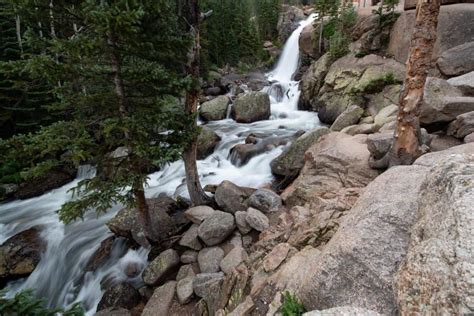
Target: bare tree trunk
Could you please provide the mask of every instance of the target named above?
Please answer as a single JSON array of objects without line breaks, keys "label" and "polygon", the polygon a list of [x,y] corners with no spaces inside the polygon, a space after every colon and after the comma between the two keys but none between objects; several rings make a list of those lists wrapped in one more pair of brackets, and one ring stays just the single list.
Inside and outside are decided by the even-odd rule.
[{"label": "bare tree trunk", "polygon": [[322,54],[322,49],[323,37],[324,19],[324,12],[320,12],[319,14],[321,15],[320,18],[320,24],[319,41],[319,53]]},{"label": "bare tree trunk", "polygon": [[407,165],[411,164],[427,150],[422,145],[419,117],[419,108],[423,100],[424,88],[429,70],[432,66],[432,57],[434,45],[437,37],[437,31],[438,17],[440,9],[440,0],[418,0],[416,12],[416,21],[411,41],[411,46],[406,75],[403,89],[400,95],[396,130],[394,136],[394,143],[391,149],[384,158],[371,164],[374,168],[383,168],[398,165]]},{"label": "bare tree trunk", "polygon": [[17,39],[20,49],[21,53],[23,53],[23,49],[21,33],[21,22],[20,17],[18,14],[15,19],[16,25],[16,31]]},{"label": "bare tree trunk", "polygon": [[[199,79],[200,51],[200,36],[199,32],[201,17],[198,0],[190,0],[188,3],[188,22],[190,26],[190,32],[194,41],[193,46],[188,55],[187,73],[193,78],[194,84],[192,88],[186,93],[185,109],[188,114],[194,116],[197,112],[199,93],[198,83]],[[183,154],[183,161],[184,159],[187,186],[192,204],[195,205],[209,204],[210,199],[201,186],[196,162],[197,150],[197,136],[186,149]],[[198,127],[196,121],[194,121],[194,127]]]}]

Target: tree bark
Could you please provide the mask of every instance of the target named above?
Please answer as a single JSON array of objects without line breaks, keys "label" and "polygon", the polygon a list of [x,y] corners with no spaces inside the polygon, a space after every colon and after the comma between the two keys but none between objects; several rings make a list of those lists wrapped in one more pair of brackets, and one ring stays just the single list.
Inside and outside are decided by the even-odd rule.
[{"label": "tree bark", "polygon": [[[194,116],[197,112],[199,93],[200,44],[200,36],[199,31],[200,27],[201,15],[199,8],[199,0],[188,0],[188,14],[187,18],[190,28],[190,32],[193,38],[193,45],[188,55],[187,73],[192,77],[194,83],[191,89],[186,94],[185,109],[188,114]],[[186,178],[187,186],[192,205],[198,205],[209,204],[210,200],[209,196],[204,191],[201,185],[199,178],[196,161],[197,153],[197,136],[184,151],[183,156],[185,167]],[[197,128],[197,122],[194,120],[194,127]]]},{"label": "tree bark", "polygon": [[411,41],[411,46],[406,75],[404,82],[404,86],[400,95],[396,130],[394,136],[394,142],[391,149],[383,159],[373,162],[372,165],[379,168],[389,167],[397,165],[407,165],[411,164],[426,151],[422,143],[419,119],[419,109],[423,99],[424,88],[429,71],[432,66],[432,57],[434,45],[437,37],[437,31],[438,17],[440,9],[440,0],[418,0],[416,11],[416,20]]}]

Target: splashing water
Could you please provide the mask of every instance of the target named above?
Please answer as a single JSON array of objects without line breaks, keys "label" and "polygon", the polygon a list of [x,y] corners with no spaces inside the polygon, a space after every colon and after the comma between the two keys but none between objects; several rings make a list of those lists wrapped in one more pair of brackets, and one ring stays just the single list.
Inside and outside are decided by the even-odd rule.
[{"label": "splashing water", "polygon": [[[51,191],[38,197],[20,201],[14,201],[0,205],[0,243],[20,232],[35,226],[43,227],[41,236],[47,244],[47,248],[34,272],[27,278],[9,283],[10,295],[22,289],[35,288],[37,294],[45,299],[49,306],[67,306],[75,302],[81,301],[87,311],[87,315],[93,315],[102,296],[101,284],[105,282],[124,281],[130,282],[137,287],[141,285],[140,276],[127,276],[125,271],[130,264],[134,264],[141,271],[146,263],[148,253],[145,249],[127,250],[124,241],[119,239],[114,242],[111,255],[107,262],[94,272],[84,272],[89,259],[99,247],[101,242],[112,235],[105,224],[120,208],[119,204],[100,217],[93,213],[87,214],[83,220],[66,226],[58,220],[56,212],[62,204],[71,198],[70,189],[76,186],[81,179],[92,176],[94,171],[89,168],[81,168],[76,180],[60,188]],[[253,158],[245,165],[238,167],[232,164],[229,157],[229,151],[235,145],[243,142],[250,133],[258,133],[267,136],[287,137],[299,130],[310,130],[320,125],[316,113],[297,111],[297,104],[299,96],[298,83],[291,80],[298,66],[299,58],[298,38],[304,27],[315,20],[313,15],[302,22],[288,40],[275,70],[268,74],[269,80],[275,81],[272,87],[267,87],[263,90],[270,94],[272,119],[248,124],[240,124],[230,119],[210,122],[206,125],[216,132],[222,140],[211,156],[197,163],[203,185],[208,184],[217,184],[224,180],[228,180],[242,186],[257,187],[272,181],[270,162],[282,152],[282,147],[276,148]],[[165,193],[172,196],[187,195],[183,161],[178,161],[151,175],[146,193],[147,197],[153,197],[160,193]]]}]

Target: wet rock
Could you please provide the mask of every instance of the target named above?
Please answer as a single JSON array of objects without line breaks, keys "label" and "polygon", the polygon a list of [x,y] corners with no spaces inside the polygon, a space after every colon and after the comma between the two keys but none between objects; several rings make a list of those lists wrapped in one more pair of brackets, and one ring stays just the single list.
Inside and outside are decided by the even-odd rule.
[{"label": "wet rock", "polygon": [[453,315],[470,314],[474,309],[472,303],[472,272],[474,268],[473,252],[474,222],[473,212],[474,198],[474,156],[466,154],[446,155],[441,159],[429,170],[419,193],[419,210],[417,220],[412,231],[410,245],[407,256],[399,270],[396,278],[397,300],[401,315],[416,314],[434,314]]},{"label": "wet rock", "polygon": [[238,230],[244,235],[249,233],[252,229],[248,224],[246,220],[247,214],[247,212],[245,212],[239,211],[234,214],[235,215],[235,219]]},{"label": "wet rock", "polygon": [[223,271],[218,273],[203,273],[196,275],[193,281],[193,289],[195,294],[202,298],[210,297],[213,292],[218,292],[224,280],[224,275]]},{"label": "wet rock", "polygon": [[474,96],[474,71],[469,72],[469,73],[456,77],[447,80],[448,83],[453,86],[460,90],[464,95],[470,96]]},{"label": "wet rock", "polygon": [[259,189],[250,196],[249,201],[249,206],[257,209],[265,213],[278,210],[282,205],[282,201],[279,195],[272,191],[268,189]]},{"label": "wet rock", "polygon": [[322,127],[305,133],[297,139],[279,156],[272,161],[270,165],[273,174],[280,176],[292,176],[299,173],[304,164],[304,154],[306,150],[318,141],[320,137],[324,135],[329,133],[329,129]]},{"label": "wet rock", "polygon": [[189,209],[185,212],[185,216],[194,223],[197,224],[201,224],[203,220],[204,220],[215,212],[216,211],[212,208],[208,206],[197,206]]},{"label": "wet rock", "polygon": [[354,106],[349,106],[346,110],[339,115],[335,121],[331,126],[330,130],[333,131],[339,131],[348,126],[350,126],[358,123],[364,112],[364,110],[360,107],[356,105],[352,105]]},{"label": "wet rock", "polygon": [[92,256],[86,266],[85,271],[95,271],[101,266],[108,260],[112,250],[113,245],[115,238],[114,236],[111,236],[102,241],[99,247]]},{"label": "wet rock", "polygon": [[232,233],[235,228],[235,222],[234,217],[230,214],[225,212],[217,211],[212,214],[212,215],[205,219],[199,227],[198,234],[201,239],[206,245],[211,246],[216,245],[223,241]]},{"label": "wet rock", "polygon": [[214,152],[214,150],[221,140],[221,139],[216,133],[206,126],[202,126],[200,135],[198,136],[197,155],[197,160],[201,160],[206,158]]},{"label": "wet rock", "polygon": [[393,132],[387,132],[383,133],[377,133],[367,136],[367,147],[371,155],[375,159],[380,159],[387,153],[391,146],[393,142],[394,137],[393,136]]},{"label": "wet rock", "polygon": [[187,277],[195,276],[196,274],[194,270],[194,268],[192,264],[189,264],[181,266],[176,277],[176,281],[178,281],[183,279]]},{"label": "wet rock", "polygon": [[258,210],[250,207],[247,211],[246,216],[246,220],[249,226],[258,231],[261,232],[268,228],[269,226],[269,220],[267,216]]},{"label": "wet rock", "polygon": [[41,259],[41,254],[45,251],[46,246],[40,235],[40,229],[35,227],[24,231],[6,240],[0,247],[0,286],[11,280],[19,278],[25,277],[32,273]]},{"label": "wet rock", "polygon": [[205,248],[200,251],[198,255],[198,260],[199,266],[201,273],[212,273],[219,272],[220,268],[219,265],[221,261],[224,257],[224,251],[219,247],[211,247],[209,248]]},{"label": "wet rock", "polygon": [[257,121],[270,119],[270,100],[268,94],[261,92],[248,92],[238,97],[234,102],[232,109],[232,116],[237,122],[242,123],[251,123]]},{"label": "wet rock", "polygon": [[202,249],[202,245],[198,239],[198,233],[199,225],[195,224],[193,224],[183,235],[179,242],[179,245],[198,251]]},{"label": "wet rock", "polygon": [[452,86],[445,80],[436,78],[429,77],[425,85],[424,96],[422,105],[420,107],[420,123],[425,125],[443,122],[451,122],[459,115],[467,112],[474,111],[474,97],[463,97],[461,92],[456,88]]},{"label": "wet rock", "polygon": [[248,255],[246,251],[241,247],[235,247],[221,260],[220,265],[221,270],[226,274],[228,274],[232,273],[233,269],[248,259]]},{"label": "wet rock", "polygon": [[297,294],[308,310],[324,309],[336,306],[354,305],[384,314],[388,314],[396,309],[395,295],[392,285],[398,266],[405,256],[408,246],[410,235],[410,229],[417,216],[418,200],[418,193],[427,168],[419,166],[392,167],[370,183],[341,224],[337,232],[325,246],[318,260],[309,263],[310,267],[305,281]]},{"label": "wet rock", "polygon": [[173,301],[175,295],[176,287],[177,282],[173,281],[170,281],[158,288],[154,291],[153,295],[147,303],[143,311],[142,316],[169,315],[169,311]]},{"label": "wet rock", "polygon": [[436,63],[441,73],[447,76],[457,76],[465,74],[469,72],[474,71],[474,41],[473,41],[452,48],[444,52],[438,59]]},{"label": "wet rock", "polygon": [[94,316],[130,316],[132,315],[130,311],[124,308],[106,308],[94,314]]},{"label": "wet rock", "polygon": [[313,311],[308,312],[303,314],[303,316],[330,316],[334,315],[353,316],[362,316],[360,315],[369,316],[382,316],[382,315],[374,311],[354,306],[345,306],[343,307],[336,307],[323,310]]},{"label": "wet rock", "polygon": [[251,134],[247,137],[245,144],[238,144],[231,148],[230,153],[230,159],[233,164],[237,166],[241,166],[246,164],[254,157],[266,152],[268,152],[279,146],[285,145],[292,140],[293,137],[272,137],[260,138],[255,135]]},{"label": "wet rock", "polygon": [[204,121],[209,121],[222,120],[226,118],[227,114],[227,109],[230,102],[229,98],[226,96],[219,96],[214,99],[204,103],[200,105],[199,114]]},{"label": "wet rock", "polygon": [[455,120],[449,124],[447,132],[448,135],[451,135],[461,139],[470,134],[474,132],[474,111],[470,111],[472,112],[465,113],[458,116],[457,116],[456,120]]},{"label": "wet rock", "polygon": [[188,263],[192,263],[197,262],[197,257],[198,253],[196,251],[186,250],[181,256],[181,262],[186,264]]},{"label": "wet rock", "polygon": [[131,309],[139,304],[141,300],[141,297],[139,293],[133,286],[128,283],[120,283],[106,290],[101,299],[98,305],[97,310],[99,311],[108,308],[112,307],[119,308]]},{"label": "wet rock", "polygon": [[142,277],[144,282],[149,285],[157,285],[168,277],[171,273],[175,271],[180,261],[179,257],[176,251],[172,249],[168,249],[163,252],[157,257],[147,266],[143,272]]},{"label": "wet rock", "polygon": [[177,282],[176,293],[177,291],[177,297],[180,304],[185,304],[189,303],[194,293],[193,288],[193,284],[194,276],[189,276]]},{"label": "wet rock", "polygon": [[246,188],[240,187],[229,181],[223,181],[217,188],[215,194],[215,198],[216,202],[221,209],[226,212],[233,214],[238,211],[245,211],[247,207],[247,201],[252,192]]},{"label": "wet rock", "polygon": [[263,262],[263,267],[266,272],[270,272],[273,271],[279,267],[281,263],[285,260],[291,247],[288,243],[281,243],[272,249],[272,250],[265,258]]}]

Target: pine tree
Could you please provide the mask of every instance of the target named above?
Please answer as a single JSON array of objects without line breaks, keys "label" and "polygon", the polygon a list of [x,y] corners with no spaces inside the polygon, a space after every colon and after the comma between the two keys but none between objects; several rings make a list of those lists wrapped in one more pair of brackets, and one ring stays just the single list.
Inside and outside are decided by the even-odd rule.
[{"label": "pine tree", "polygon": [[[24,15],[37,21],[36,25],[49,26],[41,33],[30,29],[27,43],[41,47],[41,54],[30,56],[25,67],[37,78],[43,78],[53,86],[57,101],[52,106],[56,109],[70,113],[68,119],[44,128],[37,134],[14,137],[0,146],[12,155],[20,152],[29,159],[32,166],[25,174],[29,176],[35,176],[64,163],[80,163],[90,160],[94,161],[99,171],[99,176],[82,181],[75,190],[76,198],[64,205],[59,212],[60,217],[65,223],[82,217],[86,211],[93,209],[100,213],[106,211],[115,203],[137,207],[139,219],[146,235],[153,237],[153,227],[149,227],[149,215],[144,193],[147,175],[151,168],[179,159],[183,150],[195,135],[194,118],[187,116],[179,100],[190,86],[190,79],[183,76],[190,39],[182,36],[182,31],[175,4],[166,0],[133,1],[129,0],[91,0],[56,3],[52,9],[47,1],[24,0],[18,5]],[[48,31],[51,35],[46,37],[44,31]]]}]

